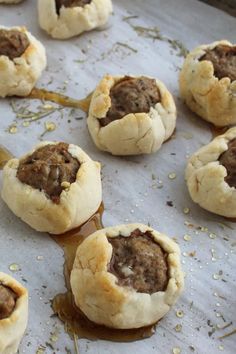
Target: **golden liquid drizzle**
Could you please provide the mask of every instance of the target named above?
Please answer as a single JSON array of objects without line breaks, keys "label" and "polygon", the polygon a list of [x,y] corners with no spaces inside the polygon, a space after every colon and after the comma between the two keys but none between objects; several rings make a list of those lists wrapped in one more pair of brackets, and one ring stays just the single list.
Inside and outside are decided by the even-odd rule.
[{"label": "golden liquid drizzle", "polygon": [[78,228],[61,235],[51,235],[52,238],[63,248],[65,260],[64,269],[65,280],[67,291],[65,294],[59,294],[55,296],[52,303],[52,307],[54,311],[65,324],[65,329],[70,335],[77,334],[79,338],[85,338],[93,340],[98,339],[125,342],[137,340],[149,337],[155,332],[155,325],[150,326],[137,329],[123,330],[108,328],[104,326],[98,325],[90,321],[75,305],[70,284],[70,274],[72,269],[77,248],[82,241],[92,233],[102,228],[103,228],[102,221],[103,206],[102,204],[97,213],[86,222],[85,224]]},{"label": "golden liquid drizzle", "polygon": [[212,137],[213,139],[218,136],[224,134],[230,127],[228,126],[224,127],[220,127],[214,126],[214,125],[210,123],[210,130],[211,128]]},{"label": "golden liquid drizzle", "polygon": [[229,222],[235,223],[236,221],[236,217],[232,218],[234,217],[225,217],[225,219]]},{"label": "golden liquid drizzle", "polygon": [[77,100],[61,94],[43,89],[34,88],[31,92],[29,96],[27,96],[28,98],[37,99],[54,102],[63,106],[68,107],[76,108],[80,109],[86,113],[88,113],[91,100],[91,99],[93,92],[90,93],[86,98],[79,100]]},{"label": "golden liquid drizzle", "polygon": [[7,162],[14,157],[6,148],[1,145],[0,146],[0,170],[2,170]]}]

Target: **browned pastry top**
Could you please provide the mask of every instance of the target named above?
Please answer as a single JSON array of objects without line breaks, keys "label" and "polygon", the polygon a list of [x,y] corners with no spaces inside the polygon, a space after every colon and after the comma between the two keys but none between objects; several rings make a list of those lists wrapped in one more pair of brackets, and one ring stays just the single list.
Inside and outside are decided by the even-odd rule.
[{"label": "browned pastry top", "polygon": [[219,79],[223,79],[221,78],[228,77],[232,81],[236,80],[236,46],[220,45],[219,45],[214,48],[210,50],[207,51],[200,59],[200,61],[207,60],[212,62],[214,69],[214,75]]},{"label": "browned pastry top", "polygon": [[17,298],[17,296],[14,291],[13,291],[9,288],[8,287],[3,285],[0,282],[0,320],[10,317],[10,316],[14,310]]},{"label": "browned pastry top", "polygon": [[126,115],[130,113],[148,113],[151,107],[154,107],[161,100],[160,93],[155,80],[148,78],[144,77],[136,78],[132,78],[127,76],[123,79],[113,86],[110,92],[111,106],[105,117],[99,120],[101,125],[104,126],[108,125],[111,122],[122,118]]},{"label": "browned pastry top", "polygon": [[90,4],[92,0],[55,0],[56,2],[56,8],[58,15],[60,11],[60,8],[63,6],[68,8],[68,7],[72,8],[73,7],[83,7],[87,4]]},{"label": "browned pastry top", "polygon": [[144,233],[137,229],[135,229],[128,238],[121,235],[113,238],[108,238],[108,240],[111,244],[113,248],[112,258],[110,262],[108,271],[114,274],[118,279],[118,284],[122,286],[128,286],[133,288],[138,292],[151,294],[160,291],[165,291],[169,280],[167,260],[167,254],[154,240],[150,232],[148,231]]},{"label": "browned pastry top", "polygon": [[225,177],[225,181],[228,183],[230,187],[235,187],[236,189],[236,138],[235,138],[228,143],[228,150],[227,150],[221,155],[219,159],[220,163],[221,164],[226,168],[227,172],[227,176]]},{"label": "browned pastry top", "polygon": [[60,203],[60,195],[63,189],[62,182],[67,182],[71,183],[75,182],[77,173],[80,167],[79,161],[68,152],[69,145],[65,143],[59,143],[55,145],[47,145],[38,149],[31,155],[22,160],[19,165],[17,173],[17,177],[21,182],[29,185],[36,189],[43,190],[47,196],[49,198],[55,203]]},{"label": "browned pastry top", "polygon": [[30,44],[30,43],[26,34],[22,32],[15,30],[10,30],[0,29],[0,56],[2,55],[6,56],[10,59],[12,60],[19,57],[23,54]]}]

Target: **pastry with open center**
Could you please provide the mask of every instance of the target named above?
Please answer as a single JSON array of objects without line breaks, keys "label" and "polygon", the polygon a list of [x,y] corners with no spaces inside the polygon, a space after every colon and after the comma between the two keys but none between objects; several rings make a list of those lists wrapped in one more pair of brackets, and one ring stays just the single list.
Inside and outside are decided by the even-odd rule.
[{"label": "pastry with open center", "polygon": [[13,354],[17,352],[20,342],[23,336],[26,329],[28,318],[28,293],[26,289],[12,277],[4,273],[0,272],[0,354]]},{"label": "pastry with open center", "polygon": [[202,45],[193,50],[186,58],[180,74],[180,80],[179,80],[181,96],[192,111],[196,113],[201,117],[217,126],[228,126],[236,123],[236,46],[225,40],[221,40],[208,45]]},{"label": "pastry with open center", "polygon": [[143,224],[130,224],[105,228],[94,233],[84,240],[77,250],[71,276],[71,285],[76,305],[92,321],[98,324],[113,328],[127,329],[138,328],[156,323],[166,314],[182,292],[184,282],[180,262],[180,251],[178,245],[168,237]]},{"label": "pastry with open center", "polygon": [[26,96],[30,93],[46,66],[46,56],[44,47],[40,42],[27,31],[25,27],[17,27],[7,28],[0,25],[0,97],[13,96],[13,95],[22,96]]},{"label": "pastry with open center", "polygon": [[161,146],[172,134],[175,128],[176,122],[176,108],[172,96],[163,83],[159,80],[143,76],[138,77],[124,76],[114,77],[107,74],[101,81],[95,90],[92,96],[87,123],[90,134],[97,147],[101,150],[109,152],[114,155],[126,155],[147,154],[156,152]]},{"label": "pastry with open center", "polygon": [[236,218],[236,128],[231,128],[224,134],[217,137],[207,145],[198,150],[189,160],[186,170],[186,179],[188,188],[193,201],[197,203],[202,207],[214,213],[227,217]]},{"label": "pastry with open center", "polygon": [[59,234],[79,226],[87,220],[96,212],[100,205],[102,200],[100,169],[100,164],[92,160],[82,149],[73,144],[44,142],[40,144],[31,152],[19,159],[13,159],[8,162],[4,168],[3,173],[3,180],[2,197],[12,211],[24,221],[36,230]]},{"label": "pastry with open center", "polygon": [[111,0],[38,0],[38,13],[40,26],[54,38],[61,39],[67,39],[79,35],[84,32],[97,28],[106,24],[112,12],[112,4]]}]

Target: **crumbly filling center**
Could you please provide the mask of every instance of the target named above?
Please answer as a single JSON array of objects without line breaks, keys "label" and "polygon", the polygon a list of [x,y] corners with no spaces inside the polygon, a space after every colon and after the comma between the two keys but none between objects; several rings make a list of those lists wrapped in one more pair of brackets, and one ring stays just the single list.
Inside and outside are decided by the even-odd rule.
[{"label": "crumbly filling center", "polygon": [[63,6],[67,8],[79,7],[83,7],[88,4],[90,4],[92,0],[55,0],[56,4],[56,8],[58,15],[60,11],[60,8]]},{"label": "crumbly filling center", "polygon": [[213,50],[208,50],[200,59],[200,61],[205,60],[211,61],[213,65],[214,69],[214,75],[219,79],[223,79],[221,78],[228,77],[232,81],[236,80],[236,46],[220,45],[219,45],[212,49]]},{"label": "crumbly filling center", "polygon": [[151,294],[160,291],[165,291],[169,280],[167,258],[167,253],[154,241],[153,237],[149,231],[142,233],[138,228],[131,233],[130,237],[119,236],[112,238],[107,238],[113,248],[112,258],[107,270],[112,273],[117,277],[119,285],[124,286],[132,287],[138,292]]},{"label": "crumbly filling center", "polygon": [[30,44],[30,43],[26,34],[22,32],[15,30],[10,30],[0,29],[0,56],[2,55],[6,56],[10,59],[12,60],[16,58],[21,57]]},{"label": "crumbly filling center", "polygon": [[10,316],[14,310],[17,298],[17,295],[8,287],[0,283],[0,320],[10,317]]},{"label": "crumbly filling center", "polygon": [[157,103],[161,101],[160,92],[154,79],[144,77],[136,78],[126,77],[113,86],[110,92],[111,106],[105,118],[99,119],[101,126],[105,126],[115,120],[121,119],[126,115],[130,113],[148,113],[151,107],[154,107]]},{"label": "crumbly filling center", "polygon": [[221,164],[226,168],[227,172],[227,177],[226,175],[225,180],[229,185],[231,187],[235,187],[236,189],[236,138],[235,138],[228,143],[228,150],[227,150],[220,156],[219,160],[220,164]]},{"label": "crumbly filling center", "polygon": [[77,173],[80,167],[80,162],[68,152],[69,145],[65,143],[59,143],[55,145],[47,145],[37,150],[31,155],[20,161],[17,173],[17,177],[21,182],[29,185],[34,188],[45,192],[46,196],[52,200],[53,202],[58,204],[60,201],[60,195],[64,188],[68,188],[68,184],[75,182]]}]

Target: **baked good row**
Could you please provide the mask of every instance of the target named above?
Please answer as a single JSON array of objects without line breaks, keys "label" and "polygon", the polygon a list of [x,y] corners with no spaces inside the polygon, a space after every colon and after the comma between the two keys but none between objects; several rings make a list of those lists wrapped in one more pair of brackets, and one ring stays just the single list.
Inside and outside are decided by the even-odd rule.
[{"label": "baked good row", "polygon": [[[227,41],[218,41],[208,45],[201,45],[187,55],[181,71],[179,82],[181,96],[192,111],[196,113],[201,117],[217,126],[228,126],[236,123],[236,46]],[[88,122],[89,129],[93,139],[98,147],[108,152],[110,148],[105,146],[98,135],[107,135],[106,133],[98,134],[98,124],[95,128],[94,118],[98,119],[101,127],[118,125],[118,120],[132,114],[146,113],[157,124],[145,124],[146,128],[141,127],[141,132],[145,134],[145,129],[154,132],[154,141],[157,134],[156,127],[164,140],[173,132],[175,124],[176,109],[171,95],[162,82],[155,78],[156,82],[151,82],[142,77],[142,81],[132,81],[130,77],[116,77],[106,76],[98,85],[94,93],[91,108],[91,112]],[[4,97],[13,95],[26,96],[30,93],[46,66],[46,58],[45,49],[42,44],[23,27],[8,28],[0,26],[0,96]],[[155,152],[160,143],[158,138],[158,142],[151,144],[154,148],[149,148],[147,152],[141,149],[141,153]],[[122,153],[125,154],[139,153],[138,151]],[[157,123],[157,115],[162,122]],[[139,117],[140,122],[145,120]],[[114,154],[123,154],[115,151]]]}]

